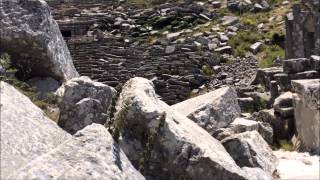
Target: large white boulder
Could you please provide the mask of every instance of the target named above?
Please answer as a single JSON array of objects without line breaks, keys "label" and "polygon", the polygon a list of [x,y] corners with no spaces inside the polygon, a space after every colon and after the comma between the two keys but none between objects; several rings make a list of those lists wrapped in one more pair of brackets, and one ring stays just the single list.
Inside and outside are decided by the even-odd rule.
[{"label": "large white boulder", "polygon": [[67,80],[79,75],[78,74],[74,67],[70,53],[63,38],[59,29],[58,25],[51,16],[49,8],[47,4],[44,0],[30,0],[26,1],[16,0],[1,0],[0,17],[0,37],[1,51],[8,52],[12,57],[14,61],[19,67],[22,66],[25,72],[31,70],[31,74],[34,76],[49,76],[59,80]]},{"label": "large white boulder", "polygon": [[84,77],[74,78],[66,82],[58,89],[56,93],[58,98],[58,105],[60,109],[60,117],[58,123],[60,127],[72,134],[76,133],[79,130],[93,123],[105,124],[108,118],[112,101],[114,96],[116,92],[113,88],[102,83],[93,81],[90,78],[82,76]]},{"label": "large white boulder", "polygon": [[82,179],[110,179],[121,180],[119,179],[128,180],[143,180],[145,179],[132,165],[117,143],[112,138],[112,137],[104,126],[96,124],[92,124],[75,134],[73,138],[61,144],[55,149],[33,161],[12,175],[9,179],[67,179],[75,180]]},{"label": "large white boulder", "polygon": [[29,98],[25,96],[9,84],[1,81],[0,84],[0,100],[1,140],[1,179],[7,179],[9,175],[36,158],[50,151],[65,141],[70,139],[71,136],[60,128],[50,119],[46,117],[42,110],[32,103]]},{"label": "large white boulder", "polygon": [[240,106],[238,104],[236,91],[229,87],[224,87],[206,94],[195,97],[171,106],[172,109],[187,117],[195,122],[210,133],[219,128],[227,127],[235,118],[240,116],[241,112]]},{"label": "large white boulder", "polygon": [[146,177],[164,179],[191,179],[204,180],[209,179],[230,180],[234,179],[236,180],[247,179],[242,171],[227,152],[219,141],[215,139],[203,129],[191,120],[180,114],[172,110],[170,106],[157,98],[152,82],[146,79],[137,77],[129,80],[124,86],[119,98],[118,103],[116,107],[117,111],[114,125],[115,131],[119,131],[121,135],[119,139],[120,145],[135,167],[140,169]]}]

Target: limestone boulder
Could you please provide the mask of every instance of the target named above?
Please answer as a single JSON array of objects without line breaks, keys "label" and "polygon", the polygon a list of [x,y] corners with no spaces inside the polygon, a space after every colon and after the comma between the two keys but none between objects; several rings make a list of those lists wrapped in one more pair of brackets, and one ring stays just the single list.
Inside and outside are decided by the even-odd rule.
[{"label": "limestone boulder", "polygon": [[320,134],[319,136],[320,128],[320,79],[312,79],[308,80],[296,80],[292,81],[292,85],[294,90],[293,101],[294,106],[295,124],[297,133],[302,145],[301,150],[308,151],[313,153],[320,154]]},{"label": "limestone boulder", "polygon": [[12,175],[9,179],[118,179],[139,180],[143,180],[145,179],[132,165],[118,145],[104,126],[96,124],[93,124],[78,132],[70,139],[66,141],[53,150],[46,154],[41,156],[24,167]]},{"label": "limestone boulder", "polygon": [[235,90],[229,87],[226,87],[219,89],[200,96],[195,97],[174,105],[170,107],[176,111],[192,120],[205,129],[209,132],[213,132],[214,130],[228,126],[235,118],[240,116],[241,110],[238,104],[237,95]]},{"label": "limestone boulder", "polygon": [[73,78],[65,83],[58,89],[56,93],[58,98],[58,105],[60,109],[60,118],[57,124],[68,132],[72,134],[92,123],[105,124],[107,120],[113,97],[116,92],[112,87],[105,85],[101,83],[92,81],[89,77],[81,77],[77,78]]},{"label": "limestone boulder", "polygon": [[70,135],[64,131],[55,124],[51,119],[47,118],[42,110],[32,103],[30,99],[22,94],[12,86],[2,81],[0,83],[0,97],[1,143],[1,179],[8,179],[8,176],[31,161],[44,154],[50,151],[65,141],[70,139]]},{"label": "limestone boulder", "polygon": [[15,0],[1,0],[0,17],[0,35],[1,51],[7,52],[11,55],[15,65],[20,68],[23,68],[25,72],[30,70],[33,76],[47,76],[52,77],[58,80],[67,80],[78,76],[78,74],[74,67],[69,50],[68,49],[57,24],[52,17],[47,3],[43,0],[31,0],[27,1]]},{"label": "limestone boulder", "polygon": [[257,131],[250,131],[248,132],[241,133],[232,136],[223,140],[222,142],[224,146],[229,153],[240,167],[257,167],[262,169],[272,175],[276,168],[278,163],[278,159],[274,156],[270,147],[264,140]]},{"label": "limestone boulder", "polygon": [[125,84],[121,93],[116,107],[117,111],[115,121],[116,127],[120,133],[119,144],[135,167],[140,169],[147,178],[166,179],[195,179],[199,180],[212,179],[228,180],[237,179],[247,179],[241,170],[224,148],[221,143],[208,134],[207,132],[191,120],[173,110],[174,109],[157,98],[152,82],[146,79],[137,77],[130,80]]}]

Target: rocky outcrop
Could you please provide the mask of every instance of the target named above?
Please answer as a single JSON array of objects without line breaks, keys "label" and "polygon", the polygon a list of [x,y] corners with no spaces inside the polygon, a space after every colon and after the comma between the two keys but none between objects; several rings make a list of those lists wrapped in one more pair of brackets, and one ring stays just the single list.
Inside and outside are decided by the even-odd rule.
[{"label": "rocky outcrop", "polygon": [[86,77],[81,77],[77,78],[73,78],[65,83],[58,89],[56,93],[58,97],[58,105],[60,109],[60,118],[58,122],[59,126],[61,127],[70,133],[74,133],[88,125],[93,124],[91,123],[105,124],[108,118],[109,112],[113,98],[116,92],[113,88],[98,82],[93,82],[90,78]]},{"label": "rocky outcrop", "polygon": [[44,0],[23,1],[17,0],[1,0],[0,17],[0,31],[1,35],[0,39],[1,47],[1,51],[8,52],[12,57],[16,66],[24,71],[30,72],[31,76],[49,76],[59,80],[67,80],[77,76],[78,74],[74,67],[69,51],[57,25],[50,14],[49,8]]},{"label": "rocky outcrop", "polygon": [[240,116],[241,110],[238,104],[236,91],[229,87],[225,87],[197,97],[189,99],[180,103],[171,106],[172,109],[187,117],[192,120],[205,129],[209,132],[212,132],[217,129],[225,127],[231,123],[235,118]]},{"label": "rocky outcrop", "polygon": [[1,133],[1,179],[7,179],[9,175],[36,158],[50,151],[65,141],[70,139],[70,135],[65,132],[61,129],[50,119],[45,116],[45,114],[26,97],[13,87],[7,83],[0,81],[0,97],[1,103],[0,107]]},{"label": "rocky outcrop", "polygon": [[133,78],[125,84],[116,107],[117,111],[115,121],[115,128],[120,132],[121,136],[119,139],[121,147],[133,164],[143,172],[146,177],[161,179],[177,179],[181,178],[190,179],[219,179],[223,180],[238,179],[246,179],[241,170],[222,146],[221,143],[212,137],[195,123],[184,116],[172,110],[172,108],[160,100],[155,93],[152,82],[143,78]]},{"label": "rocky outcrop", "polygon": [[294,106],[295,124],[298,137],[301,142],[301,146],[299,149],[310,152],[320,154],[320,134],[319,136],[320,128],[320,79],[315,79],[311,80],[296,80],[292,81],[292,85],[295,92],[293,96]]},{"label": "rocky outcrop", "polygon": [[252,167],[258,167],[271,174],[275,171],[277,166],[278,160],[273,154],[271,149],[267,143],[262,138],[257,131],[250,131],[248,132],[241,133],[232,136],[223,140],[222,142],[224,146],[229,153],[240,167],[245,167],[243,166]]},{"label": "rocky outcrop", "polygon": [[117,143],[112,138],[112,137],[104,126],[96,124],[92,124],[75,134],[73,138],[61,144],[55,149],[46,154],[41,156],[18,171],[11,176],[10,179],[117,179],[140,180],[145,179],[132,165]]}]

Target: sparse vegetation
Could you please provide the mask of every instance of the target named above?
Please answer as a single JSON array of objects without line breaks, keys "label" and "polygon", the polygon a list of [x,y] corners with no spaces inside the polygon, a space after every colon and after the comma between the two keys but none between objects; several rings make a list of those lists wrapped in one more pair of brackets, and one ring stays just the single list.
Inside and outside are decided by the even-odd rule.
[{"label": "sparse vegetation", "polygon": [[[31,101],[40,108],[46,113],[48,113],[48,106],[54,105],[56,103],[55,100],[55,96],[52,94],[46,94],[46,96],[45,97],[40,99],[39,96],[39,92],[38,92],[32,87],[23,81],[19,80],[15,75],[18,71],[12,64],[11,58],[9,54],[5,53],[4,53],[0,55],[0,64],[5,72],[1,73],[0,74],[0,81],[3,81],[8,83],[12,85],[25,95],[30,98]],[[29,75],[25,73],[23,77],[28,77]],[[24,73],[31,72],[26,70]]]}]

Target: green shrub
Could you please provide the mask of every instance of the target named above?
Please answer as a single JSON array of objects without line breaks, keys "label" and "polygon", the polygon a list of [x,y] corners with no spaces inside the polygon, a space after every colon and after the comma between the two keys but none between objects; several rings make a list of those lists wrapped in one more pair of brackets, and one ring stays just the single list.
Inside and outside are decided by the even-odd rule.
[{"label": "green shrub", "polygon": [[202,69],[203,74],[209,77],[211,77],[214,73],[213,69],[208,65],[204,65],[203,64]]}]

